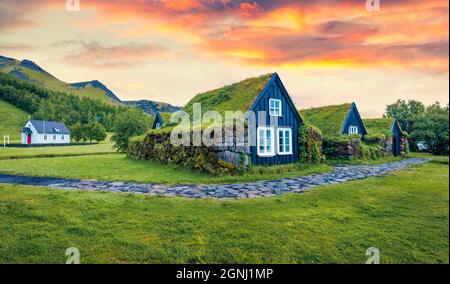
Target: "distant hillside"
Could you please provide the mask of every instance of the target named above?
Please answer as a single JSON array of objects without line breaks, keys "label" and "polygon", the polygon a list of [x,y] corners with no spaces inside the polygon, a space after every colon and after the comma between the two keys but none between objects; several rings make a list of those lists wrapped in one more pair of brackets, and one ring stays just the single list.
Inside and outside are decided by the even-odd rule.
[{"label": "distant hillside", "polygon": [[3,134],[10,134],[10,142],[13,143],[13,142],[18,143],[20,140],[20,133],[22,128],[25,124],[28,118],[28,114],[24,111],[0,99],[0,143],[3,143]]},{"label": "distant hillside", "polygon": [[137,101],[124,101],[125,104],[131,107],[134,107],[139,108],[143,110],[147,113],[154,116],[158,112],[172,113],[182,109],[181,107],[174,106],[170,104],[166,103],[153,101],[149,100],[141,100]]},{"label": "distant hillside", "polygon": [[28,60],[24,60],[20,61],[12,58],[5,57],[0,55],[0,72],[6,73],[15,76],[16,78],[40,85],[40,86],[50,90],[64,92],[64,93],[73,94],[79,97],[86,97],[102,101],[114,105],[121,105],[122,103],[120,99],[110,90],[100,82],[96,80],[84,82],[68,84],[58,79],[33,62]]}]

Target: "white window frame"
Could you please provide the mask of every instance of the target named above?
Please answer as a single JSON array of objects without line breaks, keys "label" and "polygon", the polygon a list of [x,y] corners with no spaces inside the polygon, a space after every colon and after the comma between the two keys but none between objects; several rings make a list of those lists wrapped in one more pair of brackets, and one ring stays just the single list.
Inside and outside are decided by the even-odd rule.
[{"label": "white window frame", "polygon": [[[257,130],[257,152],[258,156],[263,157],[270,157],[275,156],[275,128],[273,127],[258,127]],[[271,144],[271,148],[270,153],[267,149],[267,137],[266,135],[268,130],[272,131],[271,132],[270,142]],[[261,151],[260,146],[261,148],[261,131],[263,131],[264,135],[264,139],[265,143],[264,147],[264,151]]]},{"label": "white window frame", "polygon": [[[279,155],[292,155],[293,153],[293,144],[292,129],[290,128],[278,128],[277,131],[277,150]],[[289,139],[288,144],[285,143],[286,138],[285,135],[286,132],[290,133],[289,134]],[[280,144],[280,133],[283,133],[283,144]],[[289,146],[289,151],[286,151],[286,145],[290,145]],[[283,146],[283,149],[281,150],[280,151],[280,146]]]},{"label": "white window frame", "polygon": [[[269,115],[272,116],[281,117],[282,115],[282,101],[278,99],[269,99]],[[273,103],[278,102],[279,106],[279,111],[277,115],[276,113],[276,111],[275,104],[273,109],[271,106],[272,101]]]},{"label": "white window frame", "polygon": [[359,132],[358,126],[352,125],[350,125],[348,129],[348,134],[350,135],[354,134],[358,134],[358,130]]}]

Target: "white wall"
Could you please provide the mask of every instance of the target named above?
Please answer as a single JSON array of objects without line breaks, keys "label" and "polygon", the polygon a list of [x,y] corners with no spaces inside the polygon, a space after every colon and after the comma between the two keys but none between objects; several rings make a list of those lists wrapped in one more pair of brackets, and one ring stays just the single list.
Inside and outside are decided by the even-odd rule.
[{"label": "white wall", "polygon": [[[30,128],[32,131],[31,144],[69,144],[70,142],[70,135],[68,134],[39,134],[32,124],[29,122],[24,126]],[[24,144],[28,144],[28,142],[27,138],[28,134],[22,132],[21,137],[21,143]]]}]

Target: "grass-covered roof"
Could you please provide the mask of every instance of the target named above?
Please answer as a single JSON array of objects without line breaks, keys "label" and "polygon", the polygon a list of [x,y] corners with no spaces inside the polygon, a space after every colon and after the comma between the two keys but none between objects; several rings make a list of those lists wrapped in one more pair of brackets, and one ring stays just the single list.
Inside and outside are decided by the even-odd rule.
[{"label": "grass-covered roof", "polygon": [[300,114],[304,121],[315,126],[321,130],[324,136],[332,136],[341,134],[342,127],[349,111],[351,107],[351,103],[347,103],[339,105],[333,105],[300,110]]},{"label": "grass-covered roof", "polygon": [[387,137],[391,136],[392,134],[392,127],[395,120],[394,118],[375,118],[373,119],[363,119],[366,129],[369,135],[377,135],[381,134],[386,136]]},{"label": "grass-covered roof", "polygon": [[248,111],[255,100],[273,76],[273,73],[251,78],[250,78],[221,88],[209,91],[196,95],[184,108],[185,112],[192,113],[192,108],[194,103],[202,103],[202,112],[211,111],[216,111],[222,114],[226,111],[241,111],[245,113]]}]

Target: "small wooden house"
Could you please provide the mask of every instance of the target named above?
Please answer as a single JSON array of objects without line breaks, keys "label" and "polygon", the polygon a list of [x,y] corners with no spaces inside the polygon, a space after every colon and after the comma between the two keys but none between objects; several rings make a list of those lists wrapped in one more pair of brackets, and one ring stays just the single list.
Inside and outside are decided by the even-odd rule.
[{"label": "small wooden house", "polygon": [[186,106],[184,110],[192,114],[193,103],[201,103],[202,113],[209,111],[216,111],[223,114],[227,111],[240,111],[243,113],[250,111],[256,113],[256,122],[249,125],[256,134],[256,145],[251,145],[249,155],[253,165],[268,165],[283,164],[297,162],[299,158],[298,130],[302,120],[291,98],[277,73],[273,73],[248,79],[218,89],[199,94],[192,99]]},{"label": "small wooden house", "polygon": [[386,152],[397,156],[401,154],[402,151],[404,151],[404,145],[406,142],[406,138],[403,134],[402,130],[398,121],[394,118],[377,118],[373,119],[364,119],[363,121],[367,128],[368,134],[373,136],[380,135],[386,142]]},{"label": "small wooden house", "polygon": [[332,105],[301,110],[300,113],[303,119],[307,122],[315,126],[321,130],[324,136],[348,135],[359,134],[363,137],[368,133],[355,103],[355,102],[338,105]]},{"label": "small wooden house", "polygon": [[29,120],[25,125],[22,130],[21,137],[21,143],[26,145],[39,144],[70,144],[70,131],[63,122],[48,121],[34,120]]},{"label": "small wooden house", "polygon": [[164,126],[164,121],[160,113],[161,112],[157,112],[155,118],[153,122],[152,129],[159,129]]}]

